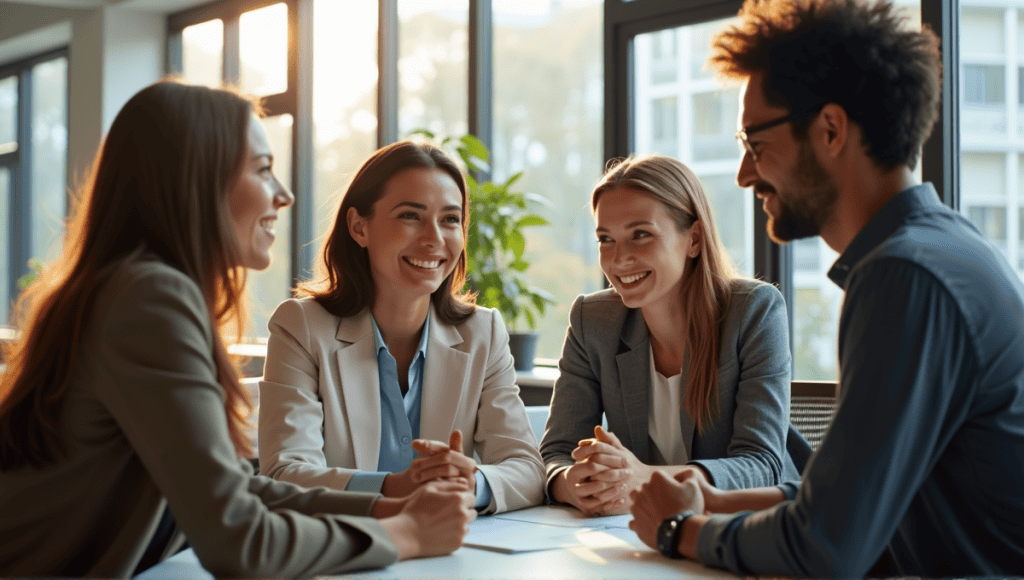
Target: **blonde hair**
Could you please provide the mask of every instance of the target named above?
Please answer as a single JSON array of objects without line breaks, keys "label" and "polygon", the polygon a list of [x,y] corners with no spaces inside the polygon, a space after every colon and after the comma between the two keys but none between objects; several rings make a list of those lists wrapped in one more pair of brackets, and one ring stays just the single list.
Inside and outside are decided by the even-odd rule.
[{"label": "blonde hair", "polygon": [[670,157],[652,155],[640,157],[632,156],[612,162],[592,193],[591,206],[596,211],[600,195],[614,188],[629,187],[650,194],[667,209],[679,232],[689,231],[697,222],[701,224],[701,251],[694,257],[683,255],[681,259],[689,261],[681,292],[681,300],[685,324],[682,337],[690,355],[685,408],[694,420],[700,434],[720,413],[718,398],[718,370],[720,324],[728,307],[732,283],[736,276],[732,264],[721,243],[703,187],[695,174],[681,162]]}]

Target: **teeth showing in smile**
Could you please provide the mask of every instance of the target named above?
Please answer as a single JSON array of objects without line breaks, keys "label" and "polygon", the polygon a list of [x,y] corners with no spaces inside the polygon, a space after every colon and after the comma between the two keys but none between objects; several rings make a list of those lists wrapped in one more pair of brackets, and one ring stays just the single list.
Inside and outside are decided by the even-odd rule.
[{"label": "teeth showing in smile", "polygon": [[627,276],[620,276],[621,281],[626,284],[630,284],[638,281],[646,277],[650,272],[644,272],[644,273]]},{"label": "teeth showing in smile", "polygon": [[264,218],[259,221],[260,226],[269,232],[274,234],[274,224],[277,218]]},{"label": "teeth showing in smile", "polygon": [[419,260],[411,258],[406,258],[407,262],[418,268],[427,269],[434,269],[439,267],[442,261],[427,261]]}]

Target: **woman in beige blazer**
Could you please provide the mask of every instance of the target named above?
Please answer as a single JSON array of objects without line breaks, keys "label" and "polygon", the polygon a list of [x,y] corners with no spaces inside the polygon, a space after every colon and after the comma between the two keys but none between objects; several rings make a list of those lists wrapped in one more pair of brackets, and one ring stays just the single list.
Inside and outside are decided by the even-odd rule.
[{"label": "woman in beige blazer", "polygon": [[295,200],[272,174],[272,155],[255,103],[230,91],[162,81],[130,98],[113,122],[68,233],[64,253],[23,296],[22,338],[8,353],[0,401],[0,576],[79,576],[128,577],[178,551],[186,539],[205,568],[219,577],[300,577],[385,565],[398,558],[451,552],[457,548],[474,514],[466,481],[450,481],[401,501],[321,489],[311,490],[253,475],[244,428],[251,405],[227,356],[218,327],[229,320],[238,325],[245,268],[264,269],[269,265],[277,212]]},{"label": "woman in beige blazer", "polygon": [[379,150],[362,165],[342,199],[333,230],[324,246],[321,278],[298,289],[300,299],[285,301],[272,316],[264,378],[260,386],[259,454],[262,472],[284,481],[342,489],[379,491],[386,496],[403,496],[429,480],[454,476],[468,477],[477,497],[476,509],[488,513],[519,509],[542,502],[544,470],[518,389],[506,330],[498,311],[475,306],[460,291],[465,281],[466,188],[461,172],[446,154],[431,145],[400,142]]}]

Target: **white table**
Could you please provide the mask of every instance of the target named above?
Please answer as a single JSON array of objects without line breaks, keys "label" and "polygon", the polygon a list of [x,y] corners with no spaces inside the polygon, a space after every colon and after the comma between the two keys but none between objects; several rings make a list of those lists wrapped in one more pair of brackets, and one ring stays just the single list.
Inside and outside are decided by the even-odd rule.
[{"label": "white table", "polygon": [[[563,507],[541,506],[503,515],[549,521],[551,517],[558,518],[566,528],[576,526],[570,531],[580,544],[570,547],[509,554],[464,546],[449,556],[409,560],[396,563],[386,568],[341,576],[347,578],[404,579],[468,578],[477,579],[584,579],[737,578],[732,573],[719,569],[709,568],[692,561],[667,559],[643,544],[631,530],[613,527],[600,529],[599,521],[575,517],[575,512]],[[214,578],[201,567],[193,551],[188,549],[135,577],[141,580],[158,580],[188,578],[203,580]],[[544,525],[532,523],[540,530]]]}]

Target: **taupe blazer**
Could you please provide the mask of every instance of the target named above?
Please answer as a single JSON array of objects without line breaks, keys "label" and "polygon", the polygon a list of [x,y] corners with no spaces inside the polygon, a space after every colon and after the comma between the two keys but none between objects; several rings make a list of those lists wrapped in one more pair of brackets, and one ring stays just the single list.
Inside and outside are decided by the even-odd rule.
[{"label": "taupe blazer", "polygon": [[[282,303],[269,321],[270,335],[264,378],[260,385],[259,449],[261,472],[277,479],[304,485],[344,489],[355,471],[377,471],[381,434],[381,408],[377,359],[369,309],[347,319],[334,316],[313,299],[292,300]],[[432,311],[422,390],[420,437],[445,442],[456,427],[463,432],[463,453],[479,455],[479,466],[492,490],[492,501],[485,513],[511,511],[543,502],[544,467],[519,393],[505,326],[496,310],[478,307],[472,316],[458,326],[447,325]]]},{"label": "taupe blazer", "polygon": [[[729,307],[720,326],[720,345],[718,373],[720,414],[702,434],[696,433],[693,419],[683,408],[679,411],[683,440],[691,463],[701,464],[712,477],[712,483],[722,489],[761,487],[799,479],[799,472],[787,452],[791,366],[785,303],[779,291],[770,285],[752,280],[738,280],[733,286]],[[579,440],[593,436],[593,428],[606,416],[608,428],[644,463],[653,464],[649,440],[649,392],[651,385],[648,330],[640,310],[627,308],[612,288],[577,298],[571,309],[570,320],[541,449],[547,467],[548,481],[573,462],[570,455]],[[682,369],[683,401],[685,397],[688,354]]]},{"label": "taupe blazer", "polygon": [[250,464],[238,457],[229,438],[222,387],[218,384],[212,354],[213,336],[206,305],[197,284],[179,271],[155,259],[136,258],[114,271],[100,289],[84,333],[59,424],[68,444],[68,456],[44,468],[0,472],[0,576],[131,576],[151,539],[167,505],[204,568],[218,576],[249,577],[290,577],[334,574],[353,569],[384,566],[397,559],[397,551],[377,521],[367,516],[377,495],[306,489],[253,474]]}]

